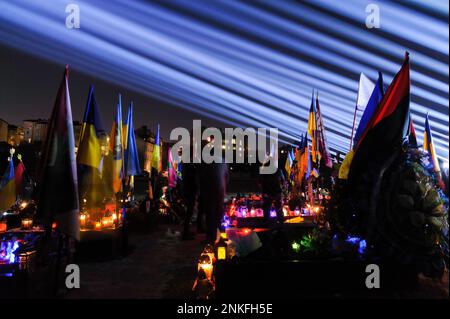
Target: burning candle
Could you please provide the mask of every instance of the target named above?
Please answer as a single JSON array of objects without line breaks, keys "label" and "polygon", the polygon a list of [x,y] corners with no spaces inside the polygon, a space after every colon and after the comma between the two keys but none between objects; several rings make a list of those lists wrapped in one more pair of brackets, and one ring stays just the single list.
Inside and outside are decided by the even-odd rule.
[{"label": "burning candle", "polygon": [[275,218],[277,215],[276,210],[272,208],[270,211],[270,216],[271,218]]},{"label": "burning candle", "polygon": [[203,269],[208,279],[211,279],[213,268],[212,262],[211,259],[208,254],[202,254],[200,257],[198,264],[198,270]]},{"label": "burning candle", "polygon": [[80,217],[80,225],[81,227],[85,227],[86,225],[86,214],[81,214]]},{"label": "burning candle", "polygon": [[101,222],[96,222],[95,225],[95,229],[97,230],[101,230],[102,226]]},{"label": "burning candle", "polygon": [[22,229],[31,229],[31,228],[33,224],[33,220],[29,218],[24,218],[23,220],[22,218],[21,226],[22,224]]},{"label": "burning candle", "polygon": [[0,233],[8,231],[7,230],[7,222],[5,221],[0,221]]},{"label": "burning candle", "polygon": [[103,217],[101,221],[102,222],[102,226],[106,228],[114,226],[113,225],[113,221],[112,217],[110,217],[106,216],[108,217]]}]

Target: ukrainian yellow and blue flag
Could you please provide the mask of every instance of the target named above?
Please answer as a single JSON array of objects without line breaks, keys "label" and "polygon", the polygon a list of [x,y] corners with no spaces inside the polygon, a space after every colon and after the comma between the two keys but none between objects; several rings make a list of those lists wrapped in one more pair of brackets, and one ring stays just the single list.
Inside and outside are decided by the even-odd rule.
[{"label": "ukrainian yellow and blue flag", "polygon": [[287,174],[288,179],[290,179],[291,172],[291,168],[293,164],[294,160],[293,153],[290,151],[288,151],[285,165],[285,169]]},{"label": "ukrainian yellow and blue flag", "polygon": [[89,89],[88,99],[84,116],[77,156],[77,163],[80,165],[85,165],[99,169],[102,156],[101,152],[100,137],[100,132],[102,131],[102,127],[92,84]]},{"label": "ukrainian yellow and blue flag", "polygon": [[133,121],[133,103],[131,102],[129,106],[127,117],[124,127],[125,125],[127,129],[127,140],[125,152],[124,157],[124,172],[125,176],[132,176],[139,175],[141,171],[140,169],[140,165],[137,148],[134,130]]},{"label": "ukrainian yellow and blue flag", "polygon": [[313,92],[309,114],[308,122],[307,131],[311,138],[312,143],[311,144],[311,153],[313,162],[316,162],[318,155],[316,132],[317,132],[316,112],[316,108],[314,98],[314,92]]},{"label": "ukrainian yellow and blue flag", "polygon": [[6,211],[15,203],[16,199],[16,190],[13,159],[11,155],[8,166],[2,179],[0,182],[0,211]]},{"label": "ukrainian yellow and blue flag", "polygon": [[438,161],[436,155],[435,149],[433,144],[433,140],[429,120],[429,116],[427,113],[426,118],[425,125],[425,129],[423,143],[423,149],[428,153],[430,160],[430,161],[433,166],[433,170],[436,172],[440,172],[440,169]]},{"label": "ukrainian yellow and blue flag", "polygon": [[114,193],[118,193],[121,189],[122,185],[123,171],[123,138],[122,111],[121,96],[119,93],[116,115],[113,124],[110,136],[110,149],[112,153],[112,158],[113,162],[112,169],[112,173],[113,177],[112,182],[112,186]]}]

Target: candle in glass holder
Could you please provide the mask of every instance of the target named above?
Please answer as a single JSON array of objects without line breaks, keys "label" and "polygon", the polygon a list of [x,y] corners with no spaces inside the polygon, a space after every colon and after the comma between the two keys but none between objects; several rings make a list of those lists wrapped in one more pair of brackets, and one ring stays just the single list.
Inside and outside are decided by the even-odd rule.
[{"label": "candle in glass holder", "polygon": [[102,226],[102,223],[100,222],[96,222],[95,225],[94,224],[96,230],[101,230]]},{"label": "candle in glass holder", "polygon": [[112,227],[113,225],[113,219],[114,218],[106,216],[108,217],[103,217],[101,221],[102,222],[102,226],[105,228]]},{"label": "candle in glass holder", "polygon": [[206,275],[207,279],[211,279],[213,268],[212,261],[209,256],[208,254],[202,254],[199,260],[198,265],[198,270],[203,269]]},{"label": "candle in glass holder", "polygon": [[85,227],[86,225],[86,214],[82,214],[84,213],[80,214],[80,225],[81,227]]},{"label": "candle in glass holder", "polygon": [[8,231],[7,230],[7,222],[5,221],[0,221],[0,233]]},{"label": "candle in glass holder", "polygon": [[22,229],[31,229],[33,224],[33,220],[30,218],[24,218],[23,220],[22,218],[21,226],[22,224]]}]

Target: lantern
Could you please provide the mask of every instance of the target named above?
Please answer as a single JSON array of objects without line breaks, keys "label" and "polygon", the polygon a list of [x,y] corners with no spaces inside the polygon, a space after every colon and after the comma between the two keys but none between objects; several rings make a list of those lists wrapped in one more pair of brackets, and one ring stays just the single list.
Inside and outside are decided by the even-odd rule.
[{"label": "lantern", "polygon": [[211,279],[212,273],[213,268],[212,261],[208,254],[202,254],[199,259],[198,264],[198,270],[203,269],[206,275],[207,279]]},{"label": "lantern", "polygon": [[20,252],[17,257],[18,259],[19,270],[26,270],[31,271],[33,267],[36,255],[36,251],[34,250],[32,251],[30,251]]},{"label": "lantern", "polygon": [[295,252],[299,252],[300,250],[300,244],[295,241],[292,243],[292,248]]},{"label": "lantern", "polygon": [[7,222],[5,221],[0,221],[0,233],[8,231],[7,230]]},{"label": "lantern", "polygon": [[248,210],[247,207],[242,207],[241,210],[241,217],[243,217],[243,218],[247,217]]},{"label": "lantern", "polygon": [[273,218],[277,217],[277,213],[276,210],[272,204],[272,206],[270,210],[270,217]]},{"label": "lantern", "polygon": [[211,244],[207,244],[204,249],[203,252],[203,254],[207,254],[210,258],[211,261],[213,261],[215,257],[214,250],[213,246]]},{"label": "lantern", "polygon": [[283,212],[283,214],[285,217],[289,215],[289,206],[285,205],[282,210]]},{"label": "lantern", "polygon": [[226,239],[225,239],[221,236],[218,243],[217,242],[216,248],[217,256],[217,260],[226,260],[227,256],[227,246]]},{"label": "lantern", "polygon": [[217,254],[218,258],[216,259],[221,260],[225,260],[227,255],[226,246],[226,245],[224,246],[218,246],[217,249]]},{"label": "lantern", "polygon": [[80,225],[81,227],[85,227],[86,225],[86,223],[87,215],[83,213],[81,214],[80,215]]},{"label": "lantern", "polygon": [[107,228],[112,227],[114,223],[112,216],[106,216],[101,219],[102,227]]},{"label": "lantern", "polygon": [[30,218],[24,218],[21,223],[22,229],[27,230],[32,228],[33,224],[33,220]]}]

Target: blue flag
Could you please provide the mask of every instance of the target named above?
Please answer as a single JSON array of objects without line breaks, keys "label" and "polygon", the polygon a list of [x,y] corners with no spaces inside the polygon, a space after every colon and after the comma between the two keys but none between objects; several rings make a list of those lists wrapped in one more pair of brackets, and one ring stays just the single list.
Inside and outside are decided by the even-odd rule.
[{"label": "blue flag", "polygon": [[133,103],[131,102],[129,107],[126,121],[127,133],[127,142],[124,157],[124,172],[125,176],[132,176],[139,175],[141,171],[140,170],[140,165],[138,155],[134,130],[133,123]]},{"label": "blue flag", "polygon": [[354,137],[354,141],[353,146],[356,147],[360,138],[371,118],[378,106],[382,99],[384,94],[383,87],[383,80],[381,72],[379,72],[379,77],[372,93],[369,99],[366,107],[363,114]]}]

